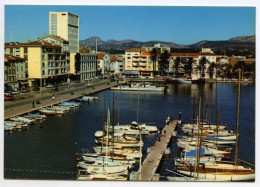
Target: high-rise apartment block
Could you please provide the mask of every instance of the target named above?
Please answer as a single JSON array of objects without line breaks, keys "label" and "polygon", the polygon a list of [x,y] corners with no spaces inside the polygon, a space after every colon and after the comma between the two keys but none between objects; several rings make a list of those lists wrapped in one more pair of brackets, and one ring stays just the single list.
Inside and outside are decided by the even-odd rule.
[{"label": "high-rise apartment block", "polygon": [[51,35],[55,35],[59,36],[64,39],[69,41],[69,49],[71,53],[75,53],[79,52],[79,16],[68,12],[49,12],[49,34]]}]

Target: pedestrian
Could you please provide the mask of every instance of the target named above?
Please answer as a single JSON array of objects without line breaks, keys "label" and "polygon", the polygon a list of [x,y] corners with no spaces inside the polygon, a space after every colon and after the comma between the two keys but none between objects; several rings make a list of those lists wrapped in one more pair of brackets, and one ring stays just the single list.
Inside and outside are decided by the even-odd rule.
[{"label": "pedestrian", "polygon": [[169,125],[170,119],[171,119],[169,115],[168,114],[166,121],[166,125]]},{"label": "pedestrian", "polygon": [[181,112],[179,112],[179,121],[181,118]]},{"label": "pedestrian", "polygon": [[32,108],[35,108],[35,103],[33,99],[32,104]]},{"label": "pedestrian", "polygon": [[164,133],[163,136],[166,136],[166,129],[164,129]]},{"label": "pedestrian", "polygon": [[55,95],[53,93],[52,100],[56,99],[55,98]]},{"label": "pedestrian", "polygon": [[159,128],[158,133],[158,141],[160,141],[161,134],[161,130]]}]

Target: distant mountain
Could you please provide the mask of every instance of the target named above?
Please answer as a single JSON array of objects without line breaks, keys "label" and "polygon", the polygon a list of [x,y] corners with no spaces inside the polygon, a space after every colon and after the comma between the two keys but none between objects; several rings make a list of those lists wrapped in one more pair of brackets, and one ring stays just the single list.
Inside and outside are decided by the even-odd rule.
[{"label": "distant mountain", "polygon": [[126,50],[132,48],[139,48],[144,47],[155,46],[153,45],[159,43],[162,45],[160,46],[165,46],[170,47],[172,51],[177,50],[197,50],[202,48],[203,47],[208,47],[216,51],[230,50],[232,51],[236,50],[243,51],[255,51],[255,35],[253,36],[242,36],[236,37],[226,40],[215,41],[211,41],[203,40],[197,43],[189,45],[182,45],[171,42],[159,41],[151,41],[143,42],[132,40],[129,39],[120,41],[114,40],[103,41],[103,40],[98,37],[93,37],[83,40],[80,41],[80,46],[89,46],[93,49],[95,49],[96,45],[96,41],[97,41],[98,51],[102,51],[112,53],[120,52],[122,53]]},{"label": "distant mountain", "polygon": [[241,36],[232,38],[227,41],[236,42],[242,42],[255,43],[255,35],[251,36]]},{"label": "distant mountain", "polygon": [[97,42],[98,50],[107,52],[108,51],[124,51],[131,48],[138,48],[145,47],[154,46],[154,44],[160,43],[162,47],[163,46],[167,46],[171,48],[185,48],[185,46],[183,45],[179,45],[171,42],[157,41],[151,41],[143,42],[132,40],[128,40],[130,39],[120,41],[114,40],[103,41],[98,37],[92,37],[84,40],[80,40],[79,44],[81,45],[79,46],[89,46],[93,49],[95,49],[96,45],[96,40]]}]

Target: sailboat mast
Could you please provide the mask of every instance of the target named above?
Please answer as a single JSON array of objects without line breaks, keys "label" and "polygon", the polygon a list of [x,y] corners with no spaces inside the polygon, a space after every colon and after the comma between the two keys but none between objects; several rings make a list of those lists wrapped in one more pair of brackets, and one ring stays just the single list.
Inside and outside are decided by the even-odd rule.
[{"label": "sailboat mast", "polygon": [[114,157],[114,90],[113,92],[113,96],[112,111],[112,151]]},{"label": "sailboat mast", "polygon": [[195,95],[194,93],[193,102],[193,117],[192,126],[193,124],[192,131],[192,139],[193,137],[193,132],[194,134],[193,130],[194,132],[194,127],[195,113]]},{"label": "sailboat mast", "polygon": [[207,121],[210,127],[210,99],[209,98],[210,94],[208,90],[208,100],[207,105],[208,103],[207,116]]},{"label": "sailboat mast", "polygon": [[137,123],[138,125],[139,113],[139,89],[138,92],[138,96],[137,109]]},{"label": "sailboat mast", "polygon": [[108,163],[107,165],[108,150],[109,146],[108,145],[109,134],[108,134],[110,122],[110,111],[108,107],[107,121],[107,132],[106,147],[106,169],[107,167]]},{"label": "sailboat mast", "polygon": [[105,133],[104,134],[105,128],[105,114],[106,110],[105,112],[106,100],[106,94],[104,94],[104,104],[103,117],[103,129],[102,130],[103,134],[102,139],[101,152],[102,154],[102,151],[104,143],[104,139]]},{"label": "sailboat mast", "polygon": [[215,115],[216,128],[216,147],[217,149],[218,141],[218,129],[219,131],[218,126],[218,104],[217,99],[218,101],[217,97],[218,99],[217,94],[217,78],[216,80],[216,92],[215,97],[216,107],[215,105],[216,109],[215,108],[216,112],[216,115],[215,113],[216,116]]},{"label": "sailboat mast", "polygon": [[197,176],[196,176],[198,179],[199,175],[199,167],[200,159],[200,155],[199,151],[201,150],[198,151],[198,147],[200,149],[199,147],[199,143],[200,137],[199,139],[200,135],[200,121],[201,105],[201,95],[199,98],[199,110],[197,124],[198,122],[197,127],[197,132],[198,130],[197,135],[197,149],[196,147],[197,152],[196,157],[197,155],[197,164],[196,168],[197,172]]},{"label": "sailboat mast", "polygon": [[121,94],[121,82],[120,84],[120,90],[119,95],[118,108],[118,121],[117,125],[119,126],[119,122],[120,112],[120,108]]},{"label": "sailboat mast", "polygon": [[240,107],[240,89],[241,73],[241,69],[239,69],[239,74],[238,89],[237,104],[237,114],[236,129],[236,143],[235,158],[235,166],[237,166],[238,162],[238,144],[239,132],[238,134],[239,130],[239,117],[240,109],[239,111]]}]

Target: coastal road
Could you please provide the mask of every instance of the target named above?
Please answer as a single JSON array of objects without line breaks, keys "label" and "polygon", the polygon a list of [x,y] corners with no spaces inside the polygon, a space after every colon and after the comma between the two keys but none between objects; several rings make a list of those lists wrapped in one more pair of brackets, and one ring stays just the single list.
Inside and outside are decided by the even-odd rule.
[{"label": "coastal road", "polygon": [[[18,115],[22,113],[24,111],[32,110],[32,101],[40,101],[40,104],[36,104],[36,105],[35,109],[39,108],[43,106],[54,104],[60,102],[64,100],[68,100],[71,98],[75,97],[80,96],[85,93],[85,94],[89,94],[101,89],[106,88],[111,85],[115,85],[116,83],[117,82],[112,82],[108,79],[103,79],[105,80],[95,80],[91,81],[91,87],[86,87],[86,82],[80,83],[74,83],[69,85],[71,86],[61,86],[59,91],[54,91],[49,88],[44,88],[43,87],[41,95],[39,92],[21,93],[20,95],[17,95],[15,100],[11,101],[5,101],[4,106],[5,107],[4,111],[5,119],[11,116]],[[52,100],[52,95],[54,94],[55,96],[55,100]]]}]

